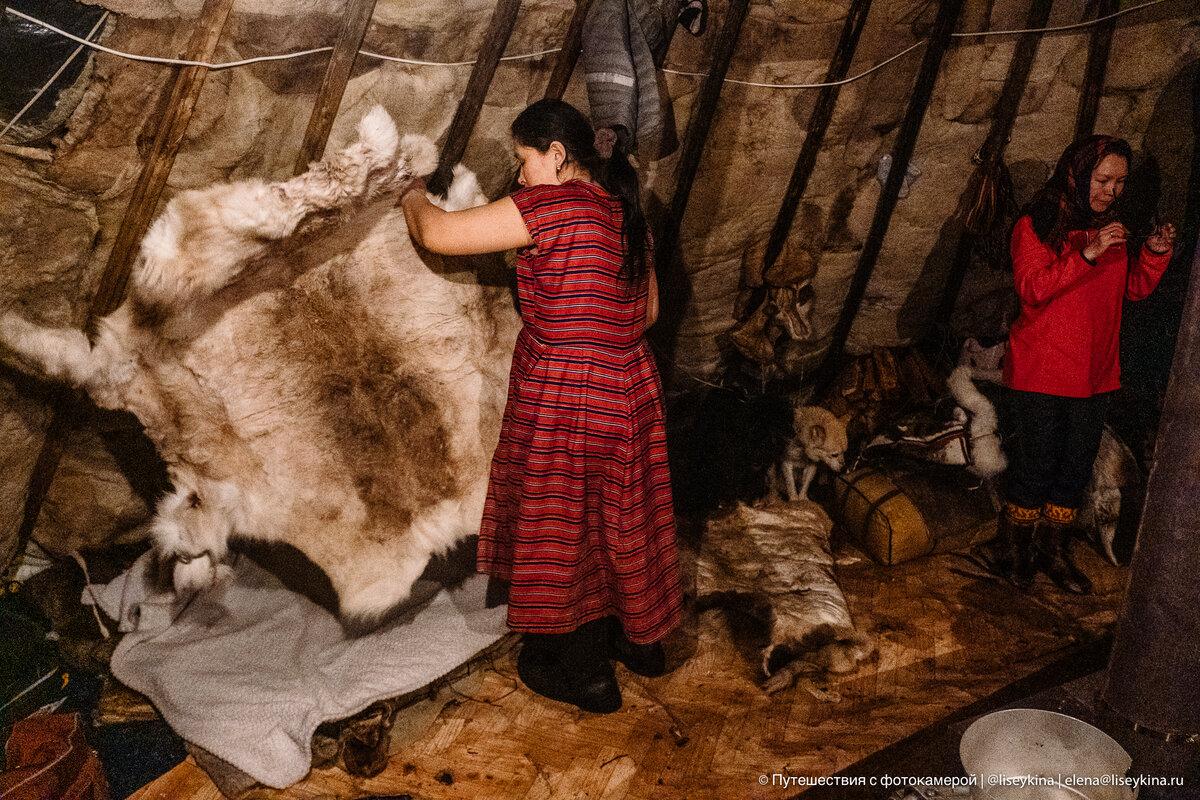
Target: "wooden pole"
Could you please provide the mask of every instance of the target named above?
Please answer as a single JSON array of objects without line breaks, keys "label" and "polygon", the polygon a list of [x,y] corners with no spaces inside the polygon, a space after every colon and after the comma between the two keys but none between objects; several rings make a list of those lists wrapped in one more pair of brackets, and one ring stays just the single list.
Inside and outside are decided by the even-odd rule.
[{"label": "wooden pole", "polygon": [[[1090,38],[1073,139],[1076,141],[1093,133],[1106,72],[1116,20],[1110,19],[1094,27]],[[1119,0],[1097,0],[1096,19],[1116,12]]]},{"label": "wooden pole", "polygon": [[1195,498],[1200,488],[1197,455],[1200,450],[1200,300],[1200,257],[1192,263],[1192,277],[1183,321],[1179,331],[1152,462],[1124,608],[1118,625],[1101,700],[1126,720],[1162,734],[1170,733],[1193,743],[1200,738],[1200,619],[1194,611],[1200,602],[1200,584],[1195,579],[1200,567],[1200,539],[1195,534]]},{"label": "wooden pole", "polygon": [[[807,126],[806,134],[767,244],[763,265],[764,274],[773,266],[782,251],[792,226],[797,209],[805,191],[835,109],[841,86],[825,86],[820,91]],[[854,0],[844,22],[834,53],[823,82],[828,84],[844,80],[853,60],[862,30],[870,9],[871,0]]]},{"label": "wooden pole", "polygon": [[[977,155],[980,167],[972,177],[964,193],[964,198],[976,192],[989,164],[1002,158],[1015,122],[1042,35],[1041,31],[1022,34],[1017,43],[1001,93],[994,108],[990,130]],[[964,229],[961,233],[945,287],[933,318],[935,329],[948,330],[950,318],[957,300],[978,237],[975,232]],[[1027,30],[1045,28],[1054,0],[1032,0],[1024,26]]]},{"label": "wooden pole", "polygon": [[[140,174],[85,318],[84,329],[92,333],[96,321],[116,309],[123,299],[138,246],[154,215],[208,72],[206,67],[184,66],[177,69],[164,118],[160,120],[150,152]],[[52,401],[53,415],[30,477],[18,538],[17,556],[21,554],[35,527],[61,458],[66,436],[78,418],[82,399],[75,391],[57,390]],[[234,0],[205,0],[184,56],[186,60],[210,61]]]},{"label": "wooden pole", "polygon": [[685,134],[676,168],[675,187],[663,227],[657,243],[656,262],[658,269],[665,270],[670,266],[676,250],[680,229],[698,166],[713,122],[720,94],[749,5],[749,0],[731,0],[722,28],[715,43],[712,63],[699,91]]},{"label": "wooden pole", "polygon": [[553,99],[562,99],[581,52],[582,34],[585,19],[593,0],[576,0],[576,7],[568,26],[561,50],[558,54],[543,97]]},{"label": "wooden pole", "polygon": [[340,29],[321,84],[295,164],[294,173],[298,175],[306,171],[310,162],[319,160],[322,156],[354,64],[374,11],[376,0],[349,0],[348,7]]},{"label": "wooden pole", "polygon": [[891,153],[891,166],[879,198],[869,232],[865,242],[841,313],[832,333],[830,346],[816,374],[818,386],[822,386],[833,378],[880,253],[933,91],[942,61],[965,0],[941,0],[938,11],[907,109]]},{"label": "wooden pole", "polygon": [[[178,68],[164,117],[160,122],[149,154],[140,174],[91,304],[85,327],[90,333],[95,320],[112,312],[123,301],[128,278],[141,240],[154,216],[208,72],[206,67],[187,66]],[[188,60],[206,61],[211,60],[234,0],[205,0],[184,58]]]},{"label": "wooden pole", "polygon": [[443,143],[438,165],[427,184],[430,192],[444,196],[452,179],[452,167],[461,160],[481,110],[495,70],[510,38],[520,6],[520,0],[498,0],[462,99],[458,106]]}]

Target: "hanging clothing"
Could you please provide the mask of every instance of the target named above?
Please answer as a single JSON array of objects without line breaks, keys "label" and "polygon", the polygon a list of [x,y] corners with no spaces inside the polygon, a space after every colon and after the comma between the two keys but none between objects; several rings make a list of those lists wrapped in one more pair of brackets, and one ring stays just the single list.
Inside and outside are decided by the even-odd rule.
[{"label": "hanging clothing", "polygon": [[523,328],[517,339],[499,442],[492,463],[478,550],[478,570],[511,581],[508,623],[513,630],[531,633],[567,633],[590,621],[610,615],[618,616],[631,642],[648,643],[659,640],[680,621],[682,606],[660,378],[643,333],[649,286],[648,276],[631,283],[619,275],[623,261],[621,203],[597,185],[580,180],[558,185],[524,187],[512,196],[535,244],[518,253],[517,278]]},{"label": "hanging clothing", "polygon": [[589,8],[582,33],[582,58],[592,123],[597,130],[605,128],[624,128],[627,148],[644,160],[658,160],[674,152],[678,146],[671,100],[660,80],[658,68],[665,53],[675,21],[677,6],[674,0],[594,0]]},{"label": "hanging clothing", "polygon": [[1157,254],[1143,246],[1131,263],[1124,246],[1111,246],[1092,264],[1081,254],[1088,238],[1085,230],[1069,230],[1059,251],[1040,240],[1028,215],[1018,219],[1012,238],[1014,285],[1021,302],[1021,314],[1011,328],[1004,373],[1005,383],[1011,389],[1068,397],[1087,397],[1120,388],[1119,343],[1123,299],[1139,300],[1148,296],[1158,284],[1170,260],[1170,253]]}]

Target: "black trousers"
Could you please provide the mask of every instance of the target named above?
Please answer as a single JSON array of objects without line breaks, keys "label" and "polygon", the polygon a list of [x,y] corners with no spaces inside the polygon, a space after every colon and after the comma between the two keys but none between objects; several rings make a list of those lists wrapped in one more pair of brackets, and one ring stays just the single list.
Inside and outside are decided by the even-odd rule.
[{"label": "black trousers", "polygon": [[1012,434],[1005,440],[1010,463],[1006,476],[1006,500],[1027,508],[1037,508],[1049,503],[1077,509],[1091,477],[1101,439],[1109,400],[1109,393],[1085,398],[1073,398],[1010,390],[1007,417],[1010,421]]}]

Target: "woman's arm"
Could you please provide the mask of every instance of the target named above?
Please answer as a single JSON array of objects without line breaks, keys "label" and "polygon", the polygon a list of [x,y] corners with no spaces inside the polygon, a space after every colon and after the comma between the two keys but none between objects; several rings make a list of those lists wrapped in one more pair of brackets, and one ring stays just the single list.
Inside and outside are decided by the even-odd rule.
[{"label": "woman's arm", "polygon": [[1129,271],[1126,288],[1126,297],[1133,302],[1144,299],[1154,291],[1167,268],[1171,260],[1176,231],[1173,225],[1168,224],[1156,229],[1143,245]]},{"label": "woman's arm", "polygon": [[502,251],[533,245],[532,240],[519,211],[511,198],[505,197],[486,205],[449,213],[431,203],[426,196],[423,184],[417,184],[402,197],[401,203],[411,237],[422,247],[432,252],[445,255],[471,255]]},{"label": "woman's arm", "polygon": [[1021,218],[1014,228],[1011,245],[1014,277],[1014,287],[1023,304],[1031,306],[1041,306],[1071,287],[1090,273],[1094,267],[1083,256],[1081,252],[1069,245],[1061,255],[1041,241],[1034,230],[1031,219],[1027,216]]},{"label": "woman's arm", "polygon": [[648,329],[654,325],[659,315],[659,300],[658,285],[655,271],[652,267],[649,271],[649,283],[648,296],[644,329]]}]

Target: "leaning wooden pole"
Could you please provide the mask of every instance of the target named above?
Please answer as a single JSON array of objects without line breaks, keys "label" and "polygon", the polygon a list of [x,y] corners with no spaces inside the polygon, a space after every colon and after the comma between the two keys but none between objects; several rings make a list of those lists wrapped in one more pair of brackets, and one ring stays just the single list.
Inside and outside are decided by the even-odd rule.
[{"label": "leaning wooden pole", "polygon": [[823,82],[828,85],[821,88],[808,123],[804,140],[769,238],[764,257],[763,275],[774,265],[782,251],[788,237],[800,202],[806,189],[834,112],[841,88],[839,84],[846,76],[852,63],[871,4],[871,0],[853,0],[842,29]]},{"label": "leaning wooden pole", "polygon": [[[1101,94],[1103,89],[1116,20],[1111,18],[1094,27],[1090,39],[1074,132],[1073,142],[1093,133]],[[1116,12],[1120,0],[1097,0],[1096,19],[1108,16]]]},{"label": "leaning wooden pole", "polygon": [[710,131],[723,84],[748,10],[749,0],[731,0],[727,10],[727,14],[714,46],[714,55],[708,72],[697,95],[680,150],[675,173],[675,185],[670,204],[656,247],[656,262],[659,269],[665,270],[670,266],[677,248],[679,233],[695,177]]},{"label": "leaning wooden pole", "polygon": [[943,58],[950,45],[952,33],[961,13],[964,0],[941,0],[936,18],[926,46],[926,51],[902,122],[891,153],[891,166],[878,201],[870,229],[861,252],[842,311],[832,332],[830,345],[816,375],[817,385],[823,385],[833,378],[881,251],[882,247],[934,88]]},{"label": "leaning wooden pole", "polygon": [[515,24],[520,7],[520,0],[499,0],[492,16],[465,91],[446,134],[439,156],[438,166],[428,181],[428,190],[435,194],[444,195],[451,183],[453,166],[461,160],[478,118],[497,66],[505,50]]},{"label": "leaning wooden pole", "polygon": [[576,6],[569,23],[562,47],[555,60],[544,96],[549,99],[562,99],[581,52],[584,22],[593,0],[576,0]]},{"label": "leaning wooden pole", "polygon": [[322,156],[354,64],[374,11],[376,0],[350,0],[323,78],[294,167],[295,175],[307,171],[310,162],[319,160]]},{"label": "leaning wooden pole", "polygon": [[[965,199],[978,191],[981,182],[990,173],[994,174],[994,165],[1002,159],[1015,122],[1042,35],[1040,29],[1045,27],[1052,9],[1053,0],[1032,0],[1024,27],[1029,33],[1022,34],[1015,48],[1006,78],[992,115],[992,123],[988,134],[975,157],[979,165],[964,193]],[[978,238],[978,233],[964,228],[961,233],[948,277],[933,318],[935,327],[948,329],[951,316],[971,261],[971,256]]]},{"label": "leaning wooden pole", "polygon": [[[138,246],[156,211],[171,170],[209,70],[199,66],[177,67],[165,114],[160,121],[148,156],[137,181],[94,295],[87,310],[84,326],[91,333],[97,320],[115,310],[123,299]],[[78,417],[80,398],[73,392],[62,390],[54,394],[52,418],[30,477],[18,538],[17,556],[22,552],[36,524],[61,459],[66,437]],[[212,58],[234,0],[207,0],[201,10],[184,56],[186,60],[208,61]]]}]

